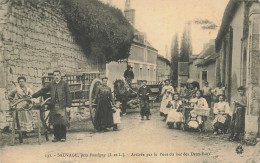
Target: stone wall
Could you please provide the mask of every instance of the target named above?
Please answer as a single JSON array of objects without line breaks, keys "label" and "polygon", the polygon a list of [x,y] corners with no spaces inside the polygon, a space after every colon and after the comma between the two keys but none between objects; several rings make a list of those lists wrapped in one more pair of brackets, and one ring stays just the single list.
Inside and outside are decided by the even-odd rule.
[{"label": "stone wall", "polygon": [[0,37],[1,35],[0,52],[1,64],[0,68],[1,76],[0,87],[3,88],[12,81],[16,82],[17,76],[25,76],[29,85],[35,90],[39,89],[41,86],[41,77],[45,74],[49,73],[56,69],[60,69],[63,74],[79,71],[81,72],[100,71],[105,72],[105,59],[100,59],[87,57],[79,46],[75,42],[72,35],[68,29],[66,21],[59,10],[51,8],[52,7],[46,5],[35,8],[28,3],[22,6],[17,4],[12,4],[8,1],[2,1],[0,12]]},{"label": "stone wall", "polygon": [[84,54],[80,46],[77,45],[67,26],[67,23],[59,10],[45,4],[42,6],[35,7],[28,3],[24,5],[20,5],[7,0],[0,0],[0,128],[3,128],[8,120],[8,115],[5,119],[5,111],[9,109],[9,105],[6,97],[8,93],[17,83],[17,77],[22,76],[26,76],[28,86],[34,91],[38,90],[42,87],[41,80],[42,76],[53,72],[53,70],[57,69],[61,70],[62,75],[77,72],[89,72],[98,71],[105,74],[106,69],[105,62],[105,58],[98,58],[94,56],[88,57]]}]

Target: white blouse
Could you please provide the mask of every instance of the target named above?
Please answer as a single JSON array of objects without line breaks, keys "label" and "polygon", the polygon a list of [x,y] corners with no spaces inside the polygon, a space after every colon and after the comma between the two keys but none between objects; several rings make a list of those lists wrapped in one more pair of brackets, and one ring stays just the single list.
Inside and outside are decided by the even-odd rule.
[{"label": "white blouse", "polygon": [[216,114],[230,114],[230,107],[228,103],[229,102],[219,102],[214,104],[214,108],[213,113]]}]

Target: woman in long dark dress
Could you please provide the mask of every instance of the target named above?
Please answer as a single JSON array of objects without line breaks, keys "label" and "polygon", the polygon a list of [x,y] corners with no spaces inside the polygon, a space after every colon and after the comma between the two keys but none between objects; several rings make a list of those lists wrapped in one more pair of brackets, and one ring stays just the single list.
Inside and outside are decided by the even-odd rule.
[{"label": "woman in long dark dress", "polygon": [[114,100],[112,95],[111,88],[107,86],[108,77],[105,77],[103,78],[102,79],[102,85],[98,87],[95,94],[96,96],[95,98],[97,102],[97,106],[94,121],[94,126],[96,130],[101,131],[108,131],[107,127],[108,128],[114,127],[113,118],[113,114],[112,105],[114,105]]}]

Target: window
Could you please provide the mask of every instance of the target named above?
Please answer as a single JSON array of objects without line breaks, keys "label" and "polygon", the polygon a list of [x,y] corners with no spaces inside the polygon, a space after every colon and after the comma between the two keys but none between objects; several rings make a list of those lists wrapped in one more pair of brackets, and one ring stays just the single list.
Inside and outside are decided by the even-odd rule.
[{"label": "window", "polygon": [[150,81],[150,69],[147,69],[147,80]]},{"label": "window", "polygon": [[242,60],[242,84],[245,88],[246,85],[247,79],[247,56],[246,49],[244,49],[244,52]]},{"label": "window", "polygon": [[141,68],[139,68],[139,80],[143,80],[143,69]]},{"label": "window", "polygon": [[202,71],[202,81],[208,81],[207,71]]}]

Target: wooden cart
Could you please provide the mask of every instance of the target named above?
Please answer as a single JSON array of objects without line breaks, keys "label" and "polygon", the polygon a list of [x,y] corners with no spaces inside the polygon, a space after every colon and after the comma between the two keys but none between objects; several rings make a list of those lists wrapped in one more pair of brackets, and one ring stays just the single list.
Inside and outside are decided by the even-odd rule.
[{"label": "wooden cart", "polygon": [[[100,77],[101,73],[97,72],[80,72],[82,73],[68,74],[62,76],[62,80],[66,81],[69,85],[70,90],[72,98],[72,108],[75,107],[86,109],[89,109],[92,122],[94,123],[95,111],[95,104],[92,103],[93,99],[95,95],[95,91],[96,89],[101,83]],[[49,119],[49,111],[50,107],[47,102],[45,109],[45,113],[41,115],[41,119],[43,123],[48,130],[52,132],[52,130],[50,124],[48,123]],[[44,87],[48,84],[53,81],[53,77],[52,74],[48,74],[47,76],[43,76],[42,79],[42,86]],[[48,92],[47,95],[42,98],[42,100],[45,100],[51,96]],[[71,112],[67,112],[68,115]]]}]

